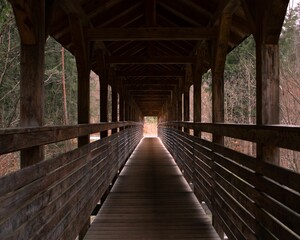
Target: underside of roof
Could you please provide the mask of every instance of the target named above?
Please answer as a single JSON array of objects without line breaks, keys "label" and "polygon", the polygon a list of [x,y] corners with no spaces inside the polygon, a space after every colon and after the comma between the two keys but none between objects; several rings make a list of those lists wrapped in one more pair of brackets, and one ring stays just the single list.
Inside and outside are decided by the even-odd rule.
[{"label": "underside of roof", "polygon": [[[260,1],[233,0],[115,0],[61,0],[53,4],[51,0],[47,3],[53,8],[49,33],[53,37],[66,48],[75,55],[79,44],[77,31],[82,31],[88,51],[88,60],[92,70],[99,74],[101,80],[107,77],[107,69],[114,69],[117,77],[122,81],[124,90],[130,95],[137,104],[143,115],[157,115],[160,111],[164,102],[180,86],[180,80],[188,81],[185,75],[189,74],[187,70],[197,61],[197,54],[201,53],[201,71],[205,72],[216,64],[215,49],[216,44],[220,45],[227,54],[252,33],[254,23],[249,17],[253,18],[251,14]],[[278,25],[277,29],[281,29],[282,20]]]}]

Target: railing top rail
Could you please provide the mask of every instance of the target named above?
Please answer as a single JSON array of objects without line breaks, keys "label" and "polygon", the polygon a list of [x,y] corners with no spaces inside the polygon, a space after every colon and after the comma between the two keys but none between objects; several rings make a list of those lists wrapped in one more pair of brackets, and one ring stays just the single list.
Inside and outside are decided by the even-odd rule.
[{"label": "railing top rail", "polygon": [[286,148],[291,150],[300,151],[300,126],[281,125],[277,124],[269,125],[237,124],[215,123],[174,122],[166,122],[159,125],[162,127],[182,127],[192,129],[196,131],[205,132],[239,139],[259,143],[267,143],[267,144],[279,147]]},{"label": "railing top rail", "polygon": [[87,124],[83,124],[63,126],[48,126],[38,127],[20,128],[0,129],[0,154],[16,151],[35,146],[39,146],[75,138],[95,133],[117,128],[132,126],[141,126],[143,123],[137,122],[126,121],[128,122],[113,122],[107,123]]}]

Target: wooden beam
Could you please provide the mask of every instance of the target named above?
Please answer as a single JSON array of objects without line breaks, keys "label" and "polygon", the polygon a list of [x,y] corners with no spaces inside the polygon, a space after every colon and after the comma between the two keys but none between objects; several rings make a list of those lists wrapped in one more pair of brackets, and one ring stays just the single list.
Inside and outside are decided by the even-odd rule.
[{"label": "wooden beam", "polygon": [[[34,3],[30,1],[14,1],[12,4],[21,40],[21,50],[20,73],[20,127],[35,127],[43,125],[44,117],[44,66],[45,32],[45,1],[41,1]],[[22,168],[32,165],[43,160],[44,156],[43,147],[33,147],[25,150],[21,151],[21,160],[20,164]]]},{"label": "wooden beam", "polygon": [[114,56],[108,56],[107,59],[107,64],[189,64],[194,63],[195,59],[195,57],[181,56],[166,56],[138,57],[115,56]]},{"label": "wooden beam", "polygon": [[239,7],[240,5],[240,0],[224,0],[222,1],[221,1],[216,11],[212,17],[210,21],[210,26],[214,26],[218,21],[221,15],[226,14],[233,15]]},{"label": "wooden beam", "polygon": [[[226,57],[228,48],[228,44],[230,32],[231,18],[233,17],[229,14],[223,14],[221,20],[220,18],[219,35],[214,50],[213,67],[212,72],[213,102],[213,123],[219,123],[224,122],[224,73]],[[223,142],[220,137],[219,143]]]},{"label": "wooden beam", "polygon": [[117,71],[118,76],[122,76],[127,77],[125,76],[132,77],[144,77],[148,78],[157,77],[182,77],[186,74],[185,73],[184,71],[179,69],[173,70],[150,70],[148,69],[144,71],[137,70],[123,71]]},{"label": "wooden beam", "polygon": [[45,15],[46,13],[45,20],[45,38],[47,38],[49,34],[55,14],[56,10],[57,10],[58,2],[57,0],[45,0]]},{"label": "wooden beam", "polygon": [[[183,109],[184,115],[184,121],[190,121],[190,87],[192,83],[192,72],[191,65],[187,65],[186,68],[186,75],[184,81],[184,111]],[[184,129],[185,132],[189,132],[187,128]]]},{"label": "wooden beam", "polygon": [[126,87],[129,92],[134,91],[162,91],[160,90],[166,91],[166,90],[170,91],[174,89],[175,85],[149,85],[141,84],[139,85],[127,85]]},{"label": "wooden beam", "polygon": [[[156,27],[156,0],[144,0],[145,2],[145,19],[146,27]],[[154,42],[152,41],[147,41],[147,52],[148,56],[150,56],[154,55]]]},{"label": "wooden beam", "polygon": [[175,28],[169,28],[147,27],[145,28],[101,28],[93,29],[91,28],[86,30],[85,35],[86,38],[91,41],[99,41],[97,40],[106,41],[145,41],[168,40],[200,40],[213,39],[217,37],[217,28],[190,28],[192,27],[182,28],[177,27]]},{"label": "wooden beam", "polygon": [[[254,36],[257,41],[262,41],[256,38],[262,38],[265,43],[272,44],[276,44],[278,43],[282,27],[288,6],[289,0],[267,0],[263,1],[257,0],[241,0],[243,8],[249,21],[252,32]],[[261,32],[258,34],[256,33]]]},{"label": "wooden beam", "polygon": [[[100,87],[100,122],[108,122],[108,81],[109,71],[108,73],[109,68],[107,66],[104,52],[100,51],[99,51],[97,64],[98,66],[99,75]],[[101,138],[107,137],[108,135],[108,131],[102,131],[100,134]]]},{"label": "wooden beam", "polygon": [[[14,12],[15,18],[19,33],[22,44],[31,45],[37,44],[38,40],[36,33],[40,30],[36,28],[39,21],[44,21],[46,17],[41,14],[45,14],[45,10],[40,9],[36,9],[39,7],[37,6],[35,7],[31,5],[28,1],[24,0],[17,1],[15,0],[10,0]],[[45,1],[42,1],[42,3],[45,8]],[[42,18],[37,18],[37,16],[41,17]],[[37,12],[34,11],[39,11]]]},{"label": "wooden beam", "polygon": [[[86,27],[93,28],[93,26],[91,22],[82,8],[82,7],[79,2],[80,1],[66,0],[54,0],[60,3],[59,4],[64,11],[69,15],[69,14],[74,15],[74,14],[78,16],[81,20],[82,22],[81,24]],[[108,53],[108,51],[105,45],[102,41],[98,41],[96,46],[106,53]]]},{"label": "wooden beam", "polygon": [[[257,62],[256,66],[257,70],[257,79],[256,83],[257,87],[256,100],[257,104],[256,108],[257,112],[257,125],[268,124],[279,124],[279,48],[278,44],[268,44],[256,43],[256,56]],[[272,146],[268,146],[264,144],[257,144],[257,158],[261,159],[268,162],[278,165],[280,164],[279,148]]]},{"label": "wooden beam", "polygon": [[[278,43],[281,30],[288,4],[288,0],[283,0],[265,1],[257,12],[253,8],[249,1],[244,0],[245,7],[252,16],[257,26],[254,33],[256,44],[256,81],[257,91],[256,95],[257,99],[256,101],[257,105],[256,109],[257,111],[257,124],[261,125],[270,124],[279,124],[279,47]],[[257,158],[278,165],[280,164],[279,148],[264,144],[257,144]],[[254,6],[257,6],[261,2],[254,0]]]},{"label": "wooden beam", "polygon": [[[214,46],[213,62],[212,66],[212,117],[213,123],[224,123],[224,73],[227,51],[228,53],[228,45],[230,34],[230,30],[232,18],[232,13],[226,13],[228,12],[222,14],[219,20],[219,31],[218,38]],[[213,213],[212,219],[212,223],[217,232],[221,239],[224,239],[224,233],[221,221],[219,215]],[[217,144],[224,145],[224,136],[216,134],[213,134],[213,142]],[[214,198],[211,204],[216,204]]]},{"label": "wooden beam", "polygon": [[[100,122],[108,122],[108,84],[106,80],[104,79],[100,79]],[[103,131],[102,133],[101,131],[101,138],[107,137],[108,136],[108,132],[107,131]]]},{"label": "wooden beam", "polygon": [[147,90],[143,91],[139,90],[132,90],[134,91],[130,91],[130,95],[132,96],[141,95],[146,95],[150,96],[155,95],[169,95],[171,94],[171,90],[159,90],[155,91],[151,90]]},{"label": "wooden beam", "polygon": [[[118,118],[118,100],[117,83],[117,79],[115,69],[111,68],[110,69],[109,78],[113,78],[109,81],[113,84],[111,85],[112,93],[112,122],[117,122]],[[117,129],[113,129],[112,132],[112,133],[116,133],[117,131]]]},{"label": "wooden beam", "polygon": [[183,111],[182,103],[183,83],[183,78],[180,78],[179,80],[178,89],[177,93],[178,93],[177,97],[178,101],[177,107],[178,105],[178,110],[177,115],[178,113],[177,119],[178,121],[182,121],[183,119],[183,114],[182,109]]},{"label": "wooden beam", "polygon": [[[80,18],[75,14],[69,14],[69,20],[71,28],[71,33],[73,41],[75,45],[75,49],[74,53],[76,61],[77,68],[78,82],[78,105],[77,103],[78,124],[85,124],[89,123],[90,119],[90,111],[89,113],[90,105],[90,90],[89,77],[90,71],[88,51],[88,45],[87,41],[83,38],[83,27],[81,23]],[[89,143],[89,135],[78,137],[78,146],[82,146]]]},{"label": "wooden beam", "polygon": [[156,0],[144,0],[145,2],[145,18],[146,26],[151,27],[155,27],[156,25]]},{"label": "wooden beam", "polygon": [[[202,64],[204,56],[204,52],[199,49],[198,48],[195,65],[193,67],[193,74],[194,94],[194,98],[193,96],[194,102],[194,122],[201,122],[202,113],[201,104],[202,99],[201,95],[202,75],[204,71]],[[195,137],[196,136],[200,136],[201,138],[201,133],[199,132],[194,132]]]},{"label": "wooden beam", "polygon": [[178,83],[178,79],[174,78],[170,78],[152,77],[146,77],[148,78],[138,79],[131,79],[131,78],[123,80],[124,85],[151,85],[149,86],[158,85],[163,85],[170,86],[177,85]]},{"label": "wooden beam", "polygon": [[247,18],[247,22],[252,34],[255,36],[256,34],[256,26],[257,28],[255,21],[255,16],[253,14],[253,10],[251,9],[253,6],[253,1],[250,5],[247,0],[239,0],[241,1],[241,5]]}]

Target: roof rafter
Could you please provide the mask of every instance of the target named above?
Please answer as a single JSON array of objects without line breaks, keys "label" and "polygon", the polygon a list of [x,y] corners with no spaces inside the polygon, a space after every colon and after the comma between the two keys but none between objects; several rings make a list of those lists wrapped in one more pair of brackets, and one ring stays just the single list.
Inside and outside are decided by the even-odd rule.
[{"label": "roof rafter", "polygon": [[107,63],[110,64],[190,64],[195,62],[195,57],[181,56],[159,56],[145,57],[141,57],[113,56],[108,56],[107,59]]},{"label": "roof rafter", "polygon": [[217,29],[212,27],[213,28],[203,28],[199,27],[195,28],[170,28],[149,27],[145,28],[95,28],[86,29],[85,36],[88,40],[92,40],[96,41],[100,40],[105,41],[145,41],[166,40],[197,40],[212,39],[217,37]]}]

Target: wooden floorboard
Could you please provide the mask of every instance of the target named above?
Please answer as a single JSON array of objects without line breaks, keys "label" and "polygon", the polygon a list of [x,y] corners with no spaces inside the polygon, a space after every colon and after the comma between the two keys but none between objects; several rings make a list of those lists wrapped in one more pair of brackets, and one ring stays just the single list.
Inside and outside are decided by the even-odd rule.
[{"label": "wooden floorboard", "polygon": [[214,240],[219,238],[204,211],[182,175],[172,157],[163,146],[158,138],[144,138],[138,146],[128,161],[90,228],[84,240],[107,239],[148,239],[189,239]]}]

